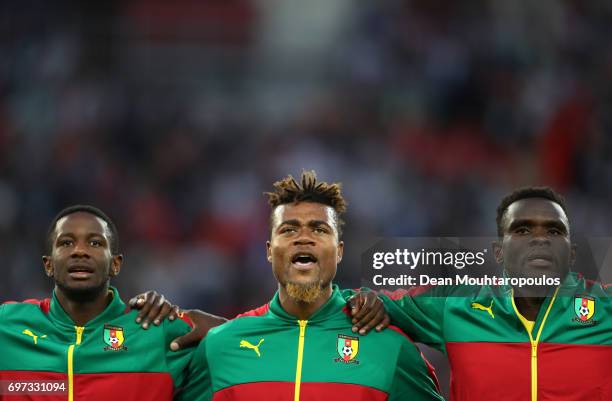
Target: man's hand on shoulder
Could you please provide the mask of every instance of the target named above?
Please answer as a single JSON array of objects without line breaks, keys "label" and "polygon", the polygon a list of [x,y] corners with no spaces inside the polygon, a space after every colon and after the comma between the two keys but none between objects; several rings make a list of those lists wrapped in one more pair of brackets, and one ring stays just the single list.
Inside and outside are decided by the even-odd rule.
[{"label": "man's hand on shoulder", "polygon": [[187,310],[182,312],[190,319],[193,324],[192,330],[186,334],[173,340],[170,346],[171,350],[175,351],[186,348],[197,346],[201,340],[205,337],[209,330],[226,322],[228,320],[225,318],[207,313],[200,310]]},{"label": "man's hand on shoulder", "polygon": [[147,329],[152,322],[156,325],[160,325],[163,320],[167,318],[168,320],[173,321],[179,316],[180,308],[176,305],[171,304],[163,295],[155,291],[148,291],[131,298],[128,304],[131,308],[139,310],[136,318],[136,322],[141,324],[143,329]]},{"label": "man's hand on shoulder", "polygon": [[179,306],[174,305],[161,294],[155,291],[148,291],[130,299],[128,304],[131,308],[139,310],[136,318],[136,322],[141,324],[144,329],[148,329],[151,322],[156,325],[160,325],[162,321],[166,318],[171,321],[186,316],[193,324],[192,330],[184,335],[173,340],[170,345],[171,350],[176,351],[195,346],[203,339],[210,329],[226,322],[227,319],[198,310],[186,310],[182,311]]},{"label": "man's hand on shoulder", "polygon": [[361,291],[349,298],[347,302],[351,312],[353,326],[352,331],[364,335],[368,333],[373,327],[379,332],[388,327],[390,323],[390,319],[384,307],[382,300],[378,297],[374,291]]}]

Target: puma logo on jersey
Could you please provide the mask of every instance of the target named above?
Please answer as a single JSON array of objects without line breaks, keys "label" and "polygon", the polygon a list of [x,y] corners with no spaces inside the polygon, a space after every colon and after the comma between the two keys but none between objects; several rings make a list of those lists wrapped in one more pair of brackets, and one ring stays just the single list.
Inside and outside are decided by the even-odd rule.
[{"label": "puma logo on jersey", "polygon": [[492,299],[490,306],[488,307],[481,305],[483,304],[477,303],[472,303],[471,306],[473,309],[484,310],[482,311],[487,311],[494,320],[495,317],[492,311],[493,302],[495,302]]},{"label": "puma logo on jersey", "polygon": [[32,337],[34,343],[36,346],[39,338],[42,339],[47,337],[47,335],[39,336],[35,335],[31,330],[27,329],[26,329],[21,333],[29,336]]},{"label": "puma logo on jersey", "polygon": [[246,340],[241,340],[240,343],[240,347],[242,348],[246,348],[254,350],[254,351],[257,355],[259,358],[261,355],[259,349],[259,347],[264,341],[263,337],[262,340],[261,338],[256,346],[252,344]]}]

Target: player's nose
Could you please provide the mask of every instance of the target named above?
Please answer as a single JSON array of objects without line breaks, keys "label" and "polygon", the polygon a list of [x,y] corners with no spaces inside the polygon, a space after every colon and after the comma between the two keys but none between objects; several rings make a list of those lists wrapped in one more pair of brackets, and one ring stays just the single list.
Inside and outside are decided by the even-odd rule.
[{"label": "player's nose", "polygon": [[310,229],[304,228],[305,229],[300,229],[294,241],[294,245],[313,245],[315,242]]},{"label": "player's nose", "polygon": [[89,255],[86,244],[82,241],[77,241],[74,246],[72,250],[71,256],[76,257],[88,257]]},{"label": "player's nose", "polygon": [[530,244],[535,245],[548,244],[550,243],[550,239],[548,236],[548,230],[545,228],[541,227],[537,227],[532,230],[532,236],[531,234]]}]

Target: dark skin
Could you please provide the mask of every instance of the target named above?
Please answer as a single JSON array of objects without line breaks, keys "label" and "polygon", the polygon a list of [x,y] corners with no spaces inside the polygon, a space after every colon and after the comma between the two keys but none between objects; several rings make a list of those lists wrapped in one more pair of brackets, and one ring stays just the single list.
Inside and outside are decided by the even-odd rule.
[{"label": "dark skin", "polygon": [[[279,284],[279,297],[282,305],[285,310],[301,319],[306,319],[326,302],[332,294],[331,283],[336,273],[337,265],[342,259],[344,244],[340,241],[335,213],[331,207],[317,203],[302,202],[278,206],[273,212],[273,224],[270,241],[266,244],[268,262],[272,264],[274,274]],[[360,292],[349,300],[353,326],[353,331],[364,335],[375,326],[378,332],[389,326],[390,320],[380,299],[372,292]],[[322,285],[323,291],[319,299],[311,303],[301,302],[289,296],[286,287],[287,282],[302,283],[313,283],[319,281]],[[311,253],[316,260],[311,266],[300,266],[292,261],[300,253]]]},{"label": "dark skin", "polygon": [[[279,296],[281,304],[286,311],[301,319],[306,319],[329,299],[332,291],[331,282],[335,275],[337,263],[342,259],[343,244],[338,238],[338,230],[333,210],[327,206],[316,203],[303,202],[299,204],[281,205],[275,209],[271,237],[266,246],[268,259],[273,267],[273,271],[279,283]],[[353,331],[364,335],[375,326],[378,332],[389,326],[390,320],[381,301],[374,292],[359,292],[348,301],[353,319]],[[174,340],[170,347],[175,350],[196,345],[205,336],[209,329],[225,322],[226,319],[197,310],[185,311],[195,324],[194,330],[187,334]],[[160,301],[163,297],[153,290],[130,299],[130,306],[141,309],[139,317],[149,321],[156,315],[160,314]],[[320,283],[322,291],[319,297],[313,302],[303,302],[290,297],[286,289],[287,281],[299,284]],[[299,252],[311,254],[317,261],[308,266],[298,266],[291,260]],[[173,312],[169,319],[174,320],[178,308],[164,301]]]},{"label": "dark skin", "polygon": [[155,291],[148,291],[132,298],[129,302],[130,307],[140,310],[135,321],[139,322],[142,321],[143,328],[147,329],[151,321],[156,325],[160,325],[163,320],[167,317],[171,322],[184,313],[193,322],[194,328],[188,333],[173,340],[170,346],[171,350],[176,351],[180,349],[196,346],[206,335],[209,330],[226,322],[226,318],[214,315],[198,310],[182,310],[176,305],[171,304],[164,296]]},{"label": "dark skin", "polygon": [[[547,199],[539,198],[529,198],[517,201],[509,205],[502,220],[502,228],[503,236],[499,242],[494,243],[494,251],[497,262],[503,265],[509,277],[540,277],[545,274],[549,277],[557,277],[563,279],[568,273],[575,260],[575,247],[571,242],[569,221],[563,209],[556,203]],[[515,303],[520,313],[527,319],[533,321],[537,318],[540,308],[546,297],[541,288],[522,287],[514,289]]]},{"label": "dark skin", "polygon": [[[78,326],[83,326],[102,312],[111,301],[109,291],[110,279],[119,274],[123,261],[122,254],[112,254],[110,247],[112,233],[105,221],[92,214],[85,212],[76,212],[62,218],[57,223],[51,239],[52,245],[51,254],[43,256],[43,263],[46,274],[54,279],[56,296],[62,307]],[[162,296],[150,298],[153,311],[143,323],[143,328],[148,328],[149,321],[161,322],[166,316],[174,321],[179,307],[173,307]]]},{"label": "dark skin", "polygon": [[375,292],[370,291],[368,292],[360,292],[351,297],[348,301],[350,307],[353,325],[352,330],[354,333],[358,333],[365,336],[373,327],[378,333],[388,327],[391,321],[389,316],[386,311],[382,302]]},{"label": "dark skin", "polygon": [[[331,207],[319,203],[309,202],[301,202],[277,206],[273,213],[273,224],[270,240],[266,242],[267,258],[271,264],[273,272],[279,284],[279,299],[282,306],[287,312],[303,320],[307,319],[329,299],[332,293],[332,281],[336,274],[337,264],[341,261],[344,247],[344,243],[339,240],[334,211]],[[319,295],[311,302],[303,301],[291,296],[286,287],[291,283],[301,286],[315,285],[321,289]],[[295,258],[299,255],[309,255],[313,260],[306,263],[297,262]]]},{"label": "dark skin", "polygon": [[56,296],[65,311],[78,326],[83,326],[102,312],[110,302],[112,298],[109,292],[109,279],[119,273],[123,259],[122,255],[113,255],[110,249],[110,231],[105,221],[91,214],[83,212],[77,212],[64,217],[57,222],[53,237],[52,254],[43,256],[43,262],[46,274],[54,279]]},{"label": "dark skin", "polygon": [[[390,325],[390,319],[385,310],[382,302],[377,296],[375,292],[359,292],[349,299],[347,303],[351,311],[353,327],[352,331],[365,336],[373,327],[377,331],[381,331]],[[153,322],[157,326],[166,318],[174,321],[180,312],[180,307],[172,304],[162,295],[155,291],[149,291],[132,298],[129,302],[130,307],[140,310],[137,321],[143,321],[143,328],[145,323]],[[226,318],[194,309],[182,311],[194,322],[194,327],[190,332],[173,340],[170,346],[173,351],[196,346],[205,337],[209,330],[228,321]],[[160,307],[160,299],[163,299],[163,307]]]},{"label": "dark skin", "polygon": [[[155,291],[150,291],[131,298],[128,304],[129,308],[140,310],[135,319],[137,323],[141,323],[143,329],[148,329],[151,323],[157,326],[166,318],[171,321],[175,320],[181,313],[179,307],[170,303],[163,295],[158,293]],[[146,310],[142,307],[146,305],[147,306]]]}]

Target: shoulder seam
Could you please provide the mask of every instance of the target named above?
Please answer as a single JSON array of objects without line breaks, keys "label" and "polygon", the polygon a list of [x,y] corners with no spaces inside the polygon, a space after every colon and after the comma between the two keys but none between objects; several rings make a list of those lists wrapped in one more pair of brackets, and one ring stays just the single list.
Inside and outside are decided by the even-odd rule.
[{"label": "shoulder seam", "polygon": [[266,315],[269,311],[270,306],[269,302],[259,307],[237,315],[231,320],[236,320],[236,319],[244,317],[258,317]]},{"label": "shoulder seam", "polygon": [[43,299],[27,299],[19,302],[15,301],[7,301],[1,304],[3,310],[6,309],[4,306],[9,305],[30,305],[37,308],[46,315],[50,312],[50,302],[51,302],[50,298],[45,298]]}]

